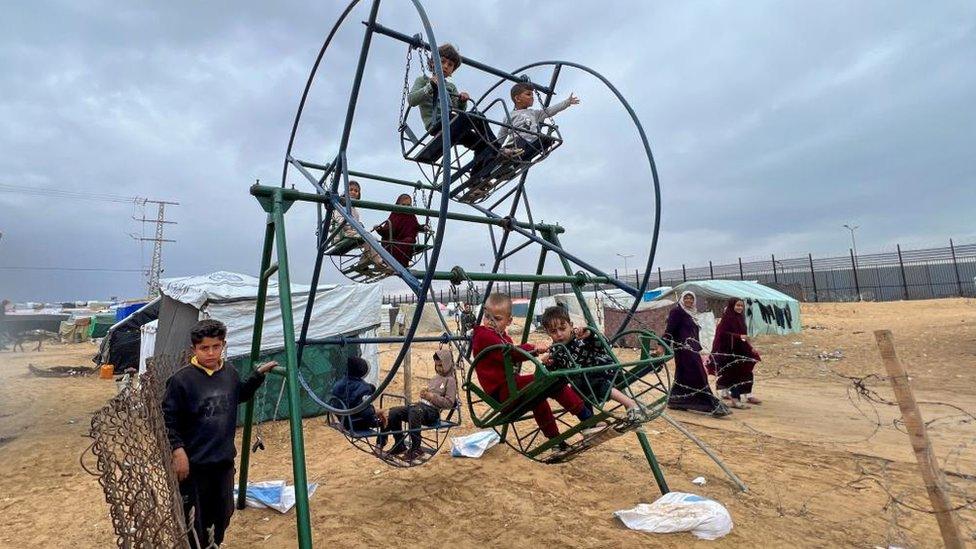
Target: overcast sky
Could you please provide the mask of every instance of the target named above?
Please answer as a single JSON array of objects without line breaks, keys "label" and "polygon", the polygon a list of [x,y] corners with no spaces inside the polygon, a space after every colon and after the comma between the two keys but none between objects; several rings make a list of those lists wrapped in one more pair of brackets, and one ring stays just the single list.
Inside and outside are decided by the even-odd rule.
[{"label": "overcast sky", "polygon": [[[437,40],[455,42],[464,55],[508,70],[539,60],[571,60],[593,67],[615,84],[632,105],[646,129],[659,169],[664,210],[657,265],[667,268],[769,255],[845,253],[851,240],[841,224],[859,223],[858,248],[865,252],[912,246],[975,241],[976,167],[976,5],[972,2],[602,2],[531,1],[427,2]],[[165,277],[224,270],[257,273],[264,215],[246,188],[255,181],[280,184],[281,164],[295,109],[314,57],[342,7],[338,2],[120,2],[115,1],[11,2],[0,21],[0,184],[178,201],[166,216],[180,224],[166,228]],[[566,70],[557,85],[558,100],[574,90],[583,102],[557,116],[566,144],[530,173],[528,188],[535,216],[568,227],[563,243],[578,255],[607,270],[623,266],[619,254],[635,254],[628,266],[646,262],[654,200],[639,138],[621,106],[593,77]],[[0,193],[0,296],[22,301],[137,297],[145,292],[142,269],[152,254],[128,235],[142,232],[143,208],[132,204]],[[396,130],[406,47],[381,36],[373,43],[349,152],[352,168],[411,179],[420,178],[419,169],[401,158]],[[324,163],[334,158],[368,6],[358,6],[327,55],[299,132],[296,155]],[[492,253],[486,230],[449,222],[441,266],[477,269]],[[297,206],[288,217],[295,280],[308,281],[313,259],[314,209]],[[422,29],[408,1],[386,0],[379,20],[410,35]],[[461,89],[478,96],[495,80],[463,66],[454,78]],[[367,182],[363,198],[391,201],[401,189]],[[534,270],[537,249],[509,260],[508,271]],[[382,220],[380,212],[362,213],[368,225]],[[325,280],[341,281],[334,268],[327,268]],[[26,269],[117,269],[109,272]],[[548,80],[548,72],[531,72],[533,80]],[[288,180],[309,191],[301,179]]]}]

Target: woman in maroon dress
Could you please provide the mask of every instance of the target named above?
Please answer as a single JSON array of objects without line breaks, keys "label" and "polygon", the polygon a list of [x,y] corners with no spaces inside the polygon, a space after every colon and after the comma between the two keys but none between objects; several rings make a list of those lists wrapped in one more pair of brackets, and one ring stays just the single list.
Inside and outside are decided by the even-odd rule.
[{"label": "woman in maroon dress", "polygon": [[[403,266],[409,268],[414,255],[414,247],[417,241],[417,236],[426,226],[420,224],[415,214],[392,212],[387,220],[373,228],[381,235],[381,245],[388,252]],[[412,205],[411,195],[401,194],[396,201],[396,205],[408,206]]]},{"label": "woman in maroon dress", "polygon": [[716,387],[723,398],[731,400],[733,408],[745,408],[743,401],[753,404],[761,404],[760,400],[752,395],[753,385],[753,370],[756,363],[762,359],[750,344],[744,315],[745,304],[742,299],[734,298],[729,300],[715,333],[713,341],[711,358],[718,377]]}]

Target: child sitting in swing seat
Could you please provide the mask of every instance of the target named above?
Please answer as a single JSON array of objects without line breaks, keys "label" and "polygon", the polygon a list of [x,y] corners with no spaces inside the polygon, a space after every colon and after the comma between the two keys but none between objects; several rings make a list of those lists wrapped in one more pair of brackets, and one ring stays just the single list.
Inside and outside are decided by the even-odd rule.
[{"label": "child sitting in swing seat", "polygon": [[[390,455],[403,455],[402,459],[410,463],[423,455],[424,451],[421,447],[422,437],[420,430],[423,426],[433,427],[439,423],[441,411],[453,409],[457,402],[457,381],[454,374],[455,368],[453,354],[449,347],[434,352],[434,366],[436,374],[429,381],[427,387],[420,392],[420,400],[416,404],[394,407],[389,410],[380,410],[377,414],[385,419],[386,430],[393,432],[394,444],[389,451]],[[404,443],[404,434],[402,430],[405,421],[409,427],[409,450]]]},{"label": "child sitting in swing seat", "polygon": [[511,96],[515,108],[511,113],[507,124],[515,130],[502,126],[499,132],[498,141],[502,147],[508,147],[523,151],[518,157],[524,162],[530,161],[549,147],[552,143],[552,138],[540,134],[540,125],[546,118],[550,118],[569,107],[580,103],[580,99],[571,93],[568,98],[550,107],[538,109],[531,109],[534,102],[533,87],[528,83],[517,83],[511,87]]},{"label": "child sitting in swing seat", "polygon": [[[606,351],[597,337],[587,328],[575,328],[567,310],[560,305],[546,308],[541,318],[541,324],[553,342],[549,352],[539,357],[541,361],[554,370],[570,369],[574,362],[581,367],[589,367],[613,364],[614,360]],[[607,398],[624,405],[629,423],[641,420],[641,411],[637,402],[613,386],[614,373],[610,370],[573,376],[569,378],[580,392],[589,389],[597,401]]]}]

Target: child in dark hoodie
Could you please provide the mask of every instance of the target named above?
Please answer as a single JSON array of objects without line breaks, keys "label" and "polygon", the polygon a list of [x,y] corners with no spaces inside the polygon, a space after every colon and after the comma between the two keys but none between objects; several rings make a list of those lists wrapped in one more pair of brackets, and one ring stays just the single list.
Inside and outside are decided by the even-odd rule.
[{"label": "child in dark hoodie", "polygon": [[[350,356],[347,360],[347,371],[346,376],[335,383],[331,391],[333,398],[346,408],[351,408],[359,404],[373,394],[376,387],[362,379],[368,374],[369,366],[365,359],[355,356]],[[342,422],[343,427],[350,431],[362,431],[384,426],[385,424],[377,414],[374,406],[370,404],[358,413],[343,417]],[[385,444],[385,436],[380,438]]]},{"label": "child in dark hoodie", "polygon": [[[427,387],[420,392],[420,400],[418,404],[395,407],[387,411],[380,410],[379,415],[386,418],[387,429],[393,432],[395,443],[388,453],[395,455],[404,454],[402,459],[409,462],[416,460],[423,454],[421,444],[422,436],[420,430],[423,426],[435,426],[440,420],[441,410],[451,410],[457,403],[457,383],[454,373],[455,365],[453,353],[447,348],[436,351],[434,355],[435,376],[430,379]],[[410,446],[408,450],[404,443],[403,424],[406,420],[409,427]]]}]

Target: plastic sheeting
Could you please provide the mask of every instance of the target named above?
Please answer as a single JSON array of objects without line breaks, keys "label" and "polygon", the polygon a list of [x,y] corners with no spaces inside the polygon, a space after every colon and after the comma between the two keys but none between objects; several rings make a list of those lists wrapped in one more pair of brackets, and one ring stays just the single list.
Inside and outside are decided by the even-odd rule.
[{"label": "plastic sheeting", "polygon": [[144,373],[146,369],[146,359],[153,356],[154,349],[158,324],[158,320],[154,320],[140,326],[140,350],[138,370],[140,374]]},{"label": "plastic sheeting", "polygon": [[[354,335],[382,324],[381,313],[382,285],[374,284],[355,284],[353,285],[320,287],[316,297],[308,334],[309,340],[341,335]],[[224,322],[228,326],[227,357],[234,357],[249,354],[251,347],[256,301],[256,293],[254,298],[222,302],[208,302],[201,311],[203,318],[213,318]],[[266,307],[261,346],[264,350],[283,347],[284,335],[279,299],[269,298]],[[300,333],[308,295],[292,293],[296,337]]]},{"label": "plastic sheeting", "polygon": [[799,302],[788,295],[753,281],[719,280],[708,280],[687,282],[679,285],[662,297],[676,301],[682,292],[689,290],[695,293],[698,300],[697,307],[699,311],[710,310],[716,317],[720,317],[729,299],[734,298],[743,299],[747,304],[746,321],[750,336],[771,334],[780,335],[801,332],[801,327]]}]

